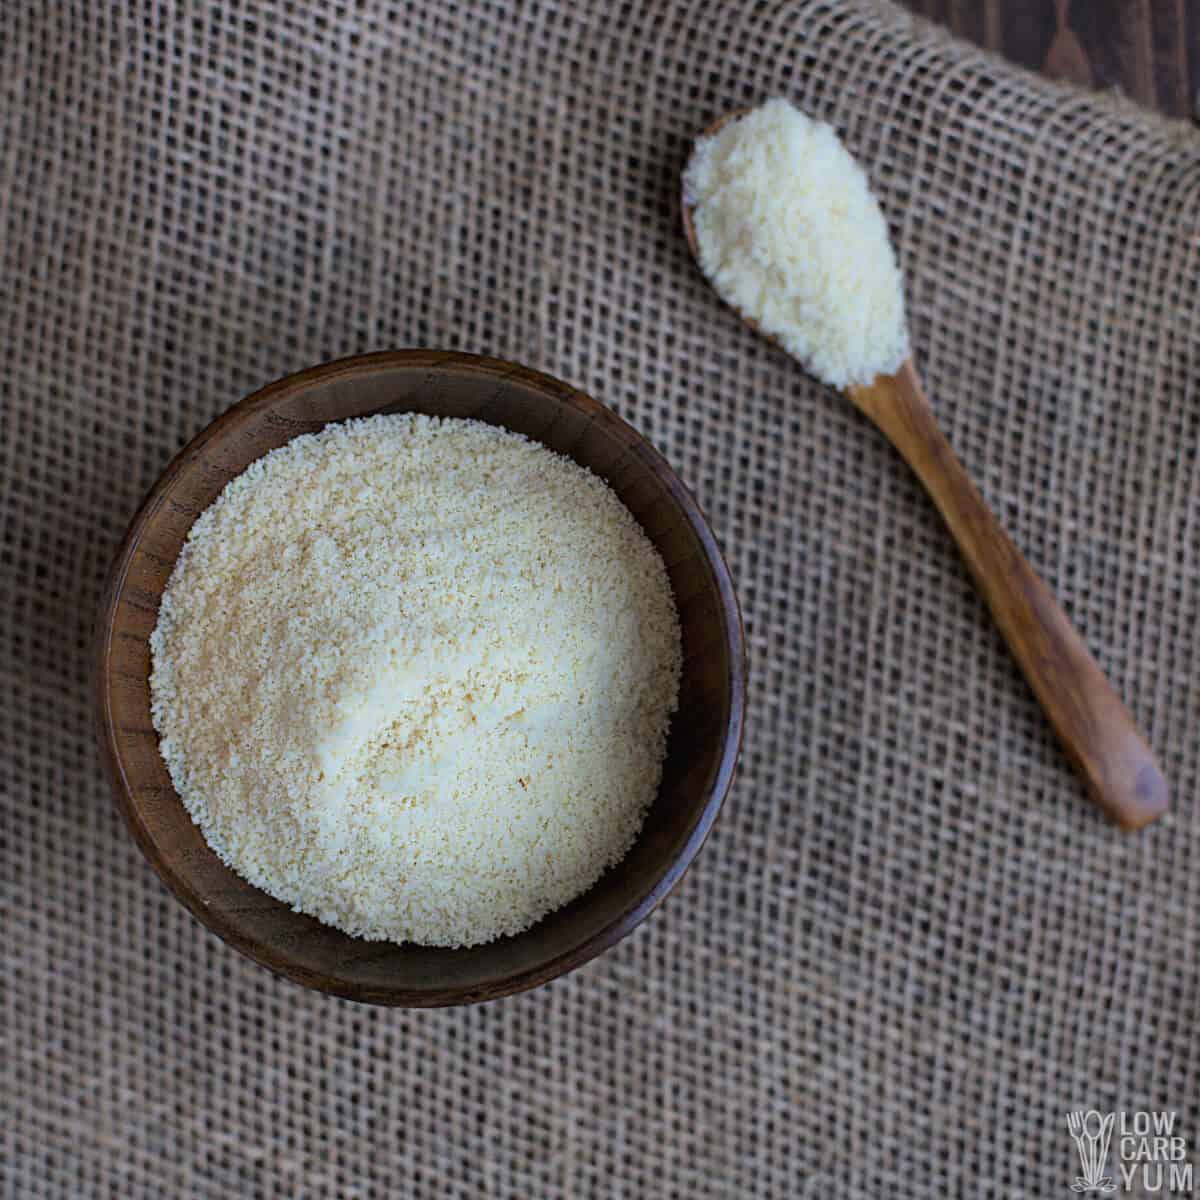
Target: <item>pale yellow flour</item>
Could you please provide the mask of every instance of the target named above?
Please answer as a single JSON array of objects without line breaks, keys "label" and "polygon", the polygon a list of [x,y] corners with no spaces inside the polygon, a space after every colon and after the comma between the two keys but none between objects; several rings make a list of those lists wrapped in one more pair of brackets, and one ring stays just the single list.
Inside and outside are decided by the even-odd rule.
[{"label": "pale yellow flour", "polygon": [[153,712],[163,755],[179,793],[213,849],[242,876],[296,908],[362,937],[452,946],[478,943],[518,931],[580,894],[627,851],[658,788],[669,717],[676,704],[680,666],[680,630],[663,562],[628,511],[600,478],[538,444],[484,423],[399,415],[352,421],[292,441],[250,466],[196,521],[167,588],[151,643]]}]

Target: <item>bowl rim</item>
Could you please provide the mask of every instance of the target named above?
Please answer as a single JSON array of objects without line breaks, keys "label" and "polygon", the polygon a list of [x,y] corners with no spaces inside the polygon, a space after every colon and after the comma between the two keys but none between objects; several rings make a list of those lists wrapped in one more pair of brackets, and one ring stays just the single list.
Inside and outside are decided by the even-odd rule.
[{"label": "bowl rim", "polygon": [[[404,348],[355,355],[325,362],[276,379],[232,404],[189,440],[162,471],[132,517],[109,567],[96,611],[92,664],[92,693],[101,758],[126,825],[142,853],[171,893],[207,928],[240,953],[276,975],[320,992],[359,1002],[407,1007],[439,1007],[496,999],[538,987],[583,965],[623,939],[648,917],[677,886],[703,846],[721,810],[735,775],[744,733],[748,666],[742,615],[729,568],[703,510],[658,449],[614,410],[554,376],[504,359],[452,350]],[[685,842],[650,888],[630,902],[604,926],[578,944],[537,965],[513,972],[485,985],[429,988],[357,984],[313,971],[246,935],[222,913],[213,910],[157,847],[136,801],[126,772],[111,701],[111,662],[117,611],[126,580],[148,524],[184,467],[232,426],[286,396],[339,376],[369,375],[399,366],[476,371],[543,390],[626,430],[648,454],[697,539],[716,581],[725,647],[729,657],[729,713],[719,757],[702,810]]]}]

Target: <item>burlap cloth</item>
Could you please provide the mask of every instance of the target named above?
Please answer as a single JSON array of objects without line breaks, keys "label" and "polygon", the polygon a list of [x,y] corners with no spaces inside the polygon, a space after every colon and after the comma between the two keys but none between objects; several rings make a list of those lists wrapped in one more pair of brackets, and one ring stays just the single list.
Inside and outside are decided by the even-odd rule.
[{"label": "burlap cloth", "polygon": [[[0,881],[4,901],[0,1028],[0,1175],[9,1196],[843,1197],[1065,1194],[1080,1165],[1063,1118],[1068,1108],[1173,1109],[1198,1159],[1200,779],[1200,328],[1197,297],[1200,136],[1116,101],[1054,88],[874,3],[435,4],[41,4],[17,0],[0,9],[0,590]],[[87,683],[90,624],[104,569],[139,499],[180,444],[236,398],[291,369],[360,350],[408,345],[458,347],[511,357],[577,382],[653,436],[710,513],[738,581],[752,656],[752,698],[740,775],[710,844],[668,905],[614,951],[543,990],[475,1009],[417,1012],[366,1009],[280,982],[209,935],[166,893],[121,826],[97,761]],[[917,483],[865,419],[751,334],[717,302],[690,263],[677,223],[678,176],[692,134],[724,110],[779,92],[833,123],[868,169],[892,225],[907,281],[914,344],[942,420],[984,492],[1058,593],[1147,732],[1173,787],[1174,812],[1142,836],[1121,836],[1085,799]]]}]

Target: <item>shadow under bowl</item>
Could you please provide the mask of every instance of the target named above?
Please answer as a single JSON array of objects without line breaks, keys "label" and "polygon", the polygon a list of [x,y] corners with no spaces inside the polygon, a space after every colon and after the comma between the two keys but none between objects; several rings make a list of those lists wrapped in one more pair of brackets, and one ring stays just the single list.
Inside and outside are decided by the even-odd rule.
[{"label": "shadow under bowl", "polygon": [[[454,352],[403,349],[336,361],[279,380],[236,404],[193,440],[170,464],[131,523],[110,574],[98,614],[95,689],[102,751],[122,812],[139,846],[174,894],[211,930],[254,961],[302,985],[354,1000],[390,1005],[433,1006],[489,1000],[540,985],[584,963],[628,934],[666,897],[698,852],[720,809],[734,773],[744,719],[746,666],[740,615],[729,572],[703,514],[664,459],[615,413],[563,382],[512,363]],[[679,708],[672,721],[662,783],[638,839],[626,857],[579,898],[518,935],[460,950],[359,939],[301,914],[242,879],[217,858],[182,804],[161,757],[150,711],[150,641],[163,591],[194,520],[247,465],[294,437],[349,418],[410,411],[489,422],[522,433],[575,460],[606,480],[645,530],[665,561],[682,624],[683,662]]]}]

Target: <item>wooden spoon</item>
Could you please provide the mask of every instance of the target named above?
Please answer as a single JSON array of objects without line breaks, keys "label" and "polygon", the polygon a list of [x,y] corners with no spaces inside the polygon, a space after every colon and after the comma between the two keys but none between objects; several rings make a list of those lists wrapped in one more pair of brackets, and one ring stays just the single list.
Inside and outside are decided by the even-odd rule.
[{"label": "wooden spoon", "polygon": [[[1164,813],[1168,805],[1168,786],[1132,718],[1049,589],[1025,560],[984,502],[936,422],[911,359],[894,374],[878,376],[870,385],[848,387],[846,396],[875,423],[914,470],[946,522],[991,613],[1065,749],[1096,802],[1124,829],[1140,829]],[[690,205],[683,199],[683,229],[693,256],[700,261]],[[748,110],[738,110],[723,117],[700,136],[709,136]]]}]

